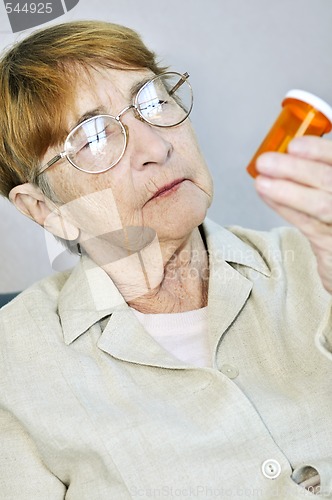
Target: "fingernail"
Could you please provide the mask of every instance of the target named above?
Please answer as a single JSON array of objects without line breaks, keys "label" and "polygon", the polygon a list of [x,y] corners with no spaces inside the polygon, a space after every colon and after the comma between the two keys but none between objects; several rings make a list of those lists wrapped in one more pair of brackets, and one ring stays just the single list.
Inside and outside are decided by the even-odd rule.
[{"label": "fingernail", "polygon": [[297,153],[303,152],[305,150],[306,146],[307,143],[305,138],[301,137],[299,137],[294,139],[289,143],[288,147],[288,151],[290,152]]},{"label": "fingernail", "polygon": [[256,165],[257,170],[264,172],[267,172],[272,170],[275,165],[275,156],[268,153],[263,153],[265,154],[261,155],[257,158]]},{"label": "fingernail", "polygon": [[266,191],[270,189],[272,186],[272,180],[266,177],[262,176],[258,176],[256,179],[256,183],[258,190],[262,191]]}]

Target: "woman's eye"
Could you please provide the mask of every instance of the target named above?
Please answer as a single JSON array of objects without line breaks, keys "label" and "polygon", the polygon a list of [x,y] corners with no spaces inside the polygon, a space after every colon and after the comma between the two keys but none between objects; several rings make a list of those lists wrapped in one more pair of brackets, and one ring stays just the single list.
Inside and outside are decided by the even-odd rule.
[{"label": "woman's eye", "polygon": [[94,140],[90,140],[83,144],[78,148],[78,152],[85,150],[90,149],[92,144],[93,144],[99,139],[92,139]]},{"label": "woman's eye", "polygon": [[111,132],[109,131],[104,130],[99,133],[89,138],[88,139],[88,140],[79,147],[79,151],[90,148],[92,148],[98,144],[99,142],[103,141],[108,138],[111,134]]}]

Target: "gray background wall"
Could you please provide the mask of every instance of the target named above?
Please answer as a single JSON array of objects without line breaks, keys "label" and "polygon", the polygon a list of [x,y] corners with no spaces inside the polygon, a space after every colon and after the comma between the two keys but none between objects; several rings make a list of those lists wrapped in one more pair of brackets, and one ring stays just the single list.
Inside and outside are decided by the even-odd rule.
[{"label": "gray background wall", "polygon": [[[266,229],[286,223],[260,201],[253,188],[253,181],[245,172],[246,165],[279,111],[283,95],[291,88],[302,88],[317,94],[332,104],[332,0],[326,0],[122,0],[80,0],[79,4],[70,12],[53,22],[60,22],[79,19],[101,19],[127,25],[139,31],[147,44],[160,54],[161,59],[175,69],[189,72],[195,93],[195,103],[192,117],[202,149],[209,163],[215,182],[215,200],[209,214],[211,218],[224,225],[238,224],[258,229]],[[53,272],[47,249],[43,230],[22,216],[5,200],[0,200],[0,291],[12,291],[25,288],[38,279]],[[27,33],[12,35],[3,2],[0,2],[0,50]]]}]

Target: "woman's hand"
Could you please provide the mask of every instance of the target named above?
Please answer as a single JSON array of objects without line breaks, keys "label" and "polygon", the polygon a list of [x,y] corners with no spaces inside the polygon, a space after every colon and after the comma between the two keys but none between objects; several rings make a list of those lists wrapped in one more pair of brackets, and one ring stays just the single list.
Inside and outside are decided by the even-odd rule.
[{"label": "woman's hand", "polygon": [[260,175],[256,179],[256,188],[258,193],[265,202],[290,223],[297,227],[309,240],[318,262],[318,271],[325,289],[332,294],[332,141],[312,136],[307,136],[294,139],[288,146],[288,154],[272,153],[265,153],[258,158],[256,167]]}]

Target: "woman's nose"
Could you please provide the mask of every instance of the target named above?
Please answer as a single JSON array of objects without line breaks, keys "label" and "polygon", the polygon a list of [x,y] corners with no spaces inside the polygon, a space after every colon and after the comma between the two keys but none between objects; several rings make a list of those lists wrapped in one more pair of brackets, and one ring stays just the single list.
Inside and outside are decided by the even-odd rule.
[{"label": "woman's nose", "polygon": [[151,125],[146,122],[135,111],[120,119],[125,127],[127,135],[127,146],[125,154],[130,156],[131,166],[137,169],[145,168],[149,163],[162,166],[167,162],[171,155],[173,147],[167,138],[167,129]]}]

